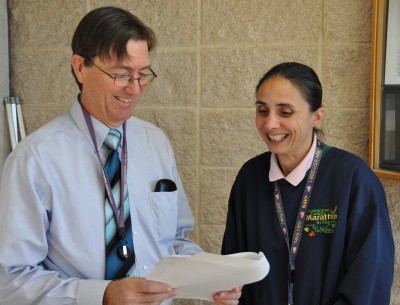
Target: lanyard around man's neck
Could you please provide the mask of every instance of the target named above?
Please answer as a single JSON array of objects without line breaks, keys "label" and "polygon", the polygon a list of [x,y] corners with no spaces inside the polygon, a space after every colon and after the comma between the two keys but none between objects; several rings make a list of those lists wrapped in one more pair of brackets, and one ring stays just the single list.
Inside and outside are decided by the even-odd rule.
[{"label": "lanyard around man's neck", "polygon": [[93,124],[90,115],[84,107],[80,101],[79,102],[81,106],[88,129],[93,143],[100,167],[102,172],[103,180],[107,194],[108,199],[112,208],[115,219],[117,224],[118,230],[118,235],[122,241],[125,237],[124,207],[124,195],[126,183],[127,171],[127,152],[126,129],[126,122],[123,123],[122,155],[121,157],[122,161],[121,167],[120,200],[120,209],[118,215],[118,210],[113,194],[111,185],[105,171],[103,162],[102,162],[96,140]]}]

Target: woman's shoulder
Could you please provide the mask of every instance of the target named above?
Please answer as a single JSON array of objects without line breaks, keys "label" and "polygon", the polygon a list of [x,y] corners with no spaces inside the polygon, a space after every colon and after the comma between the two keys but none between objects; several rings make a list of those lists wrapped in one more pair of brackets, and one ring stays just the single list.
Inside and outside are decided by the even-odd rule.
[{"label": "woman's shoulder", "polygon": [[360,157],[344,149],[324,144],[324,150],[322,158],[322,162],[327,166],[332,168],[335,172],[339,170],[343,172],[350,173],[350,172],[355,173],[373,174],[373,172],[366,162]]},{"label": "woman's shoulder", "polygon": [[242,168],[251,168],[258,167],[264,165],[268,165],[269,167],[270,162],[271,152],[267,151],[267,152],[262,153],[246,161],[242,166]]},{"label": "woman's shoulder", "polygon": [[340,160],[346,162],[361,162],[365,163],[365,161],[361,158],[353,153],[344,149],[329,145],[329,144],[324,143],[323,152],[323,157],[325,156],[331,159],[335,159]]},{"label": "woman's shoulder", "polygon": [[271,153],[269,152],[265,152],[252,158],[243,163],[238,173],[239,178],[240,177],[256,177],[260,175],[264,175],[264,173],[268,173],[269,171],[270,165]]},{"label": "woman's shoulder", "polygon": [[[265,181],[268,176],[270,165],[270,160],[271,152],[265,152],[252,158],[243,163],[238,172],[235,181],[234,185],[241,185],[241,186],[250,184],[250,185],[254,186],[254,184],[260,181]],[[243,190],[246,188],[240,188]]]}]

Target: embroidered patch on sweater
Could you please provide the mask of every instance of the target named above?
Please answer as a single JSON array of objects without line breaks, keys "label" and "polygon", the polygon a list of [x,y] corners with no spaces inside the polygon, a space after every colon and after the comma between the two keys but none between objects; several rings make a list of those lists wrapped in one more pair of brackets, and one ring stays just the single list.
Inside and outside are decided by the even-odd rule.
[{"label": "embroidered patch on sweater", "polygon": [[333,234],[335,230],[337,218],[337,206],[333,209],[318,209],[308,210],[304,226],[304,230],[310,237],[314,237],[317,234]]}]

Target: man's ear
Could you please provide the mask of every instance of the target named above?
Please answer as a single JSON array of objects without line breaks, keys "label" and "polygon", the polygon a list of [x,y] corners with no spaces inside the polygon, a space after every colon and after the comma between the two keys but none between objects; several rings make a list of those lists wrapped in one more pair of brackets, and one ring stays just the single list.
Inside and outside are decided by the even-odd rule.
[{"label": "man's ear", "polygon": [[312,123],[312,127],[316,127],[322,120],[325,114],[325,109],[321,107],[315,111],[314,114],[314,118]]},{"label": "man's ear", "polygon": [[78,81],[82,84],[85,82],[84,71],[85,66],[84,65],[85,58],[82,57],[82,56],[75,54],[74,54],[71,59],[71,65],[75,75]]}]

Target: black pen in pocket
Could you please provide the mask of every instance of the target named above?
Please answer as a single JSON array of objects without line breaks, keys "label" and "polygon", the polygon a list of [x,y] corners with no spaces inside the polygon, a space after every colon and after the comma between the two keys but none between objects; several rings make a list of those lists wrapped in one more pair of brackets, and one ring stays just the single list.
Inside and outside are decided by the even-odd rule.
[{"label": "black pen in pocket", "polygon": [[175,182],[169,179],[159,179],[161,180],[157,181],[155,188],[155,192],[172,192],[177,190],[177,188]]}]

